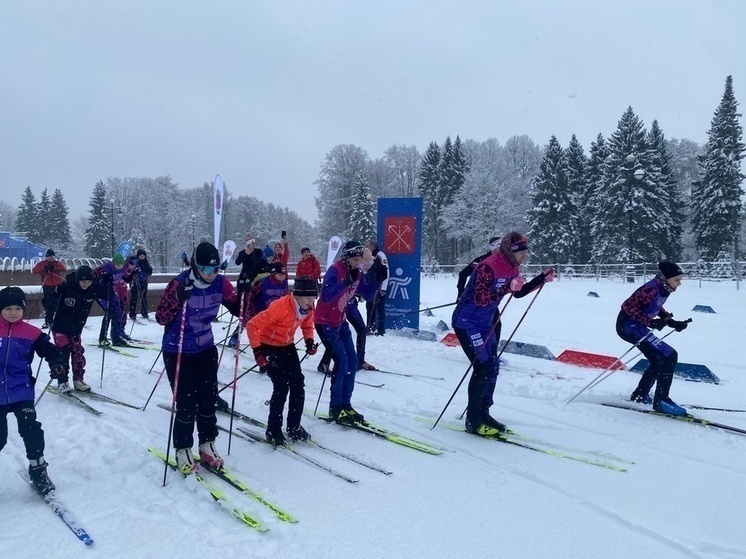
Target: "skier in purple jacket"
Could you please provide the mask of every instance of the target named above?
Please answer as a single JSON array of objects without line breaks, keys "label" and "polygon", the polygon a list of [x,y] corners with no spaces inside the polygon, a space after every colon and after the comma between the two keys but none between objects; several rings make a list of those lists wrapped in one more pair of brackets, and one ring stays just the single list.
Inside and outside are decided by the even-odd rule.
[{"label": "skier in purple jacket", "polygon": [[517,298],[523,297],[542,285],[553,280],[555,270],[548,268],[527,283],[525,279],[519,276],[519,268],[528,256],[527,239],[515,231],[502,238],[499,251],[480,262],[472,273],[453,313],[452,325],[463,350],[474,367],[468,390],[468,403],[465,425],[467,432],[483,436],[494,436],[506,430],[503,424],[491,417],[489,410],[493,403],[493,396],[499,369],[497,354],[498,341],[495,335],[497,325],[494,321],[499,318],[497,307],[504,296],[510,293]]},{"label": "skier in purple jacket", "polygon": [[351,407],[351,397],[354,389],[355,377],[358,367],[358,359],[346,316],[347,304],[358,290],[366,299],[372,297],[377,285],[366,283],[363,271],[359,267],[362,263],[365,249],[359,241],[351,240],[344,245],[341,259],[332,265],[325,274],[320,296],[316,308],[314,318],[316,329],[324,346],[332,351],[335,363],[332,373],[329,414],[332,419],[342,424],[364,423],[364,417]]},{"label": "skier in purple jacket", "polygon": [[651,403],[649,393],[653,385],[657,381],[655,393],[652,403],[654,410],[676,416],[687,415],[687,410],[670,400],[669,393],[678,357],[677,352],[670,346],[655,336],[652,330],[662,330],[663,326],[668,326],[681,333],[687,326],[689,321],[675,321],[673,315],[663,308],[666,298],[679,287],[683,278],[683,272],[679,266],[672,262],[660,262],[655,277],[640,287],[623,303],[617,318],[616,329],[619,336],[626,341],[636,345],[649,361],[650,365],[643,374],[637,387],[629,399],[639,403]]},{"label": "skier in purple jacket", "polygon": [[[170,281],[165,290],[156,312],[156,321],[165,327],[162,343],[163,360],[173,390],[177,366],[179,363],[179,377],[176,398],[177,411],[173,431],[173,440],[178,468],[183,474],[189,474],[198,469],[192,454],[194,424],[196,420],[199,442],[199,455],[201,460],[216,468],[222,467],[223,461],[215,449],[214,442],[218,433],[216,416],[218,353],[213,339],[212,324],[222,303],[235,317],[239,314],[238,297],[230,281],[223,275],[218,274],[221,265],[219,251],[210,243],[204,242],[198,245],[191,260],[190,269],[184,271]],[[182,332],[182,313],[185,313]]]}]

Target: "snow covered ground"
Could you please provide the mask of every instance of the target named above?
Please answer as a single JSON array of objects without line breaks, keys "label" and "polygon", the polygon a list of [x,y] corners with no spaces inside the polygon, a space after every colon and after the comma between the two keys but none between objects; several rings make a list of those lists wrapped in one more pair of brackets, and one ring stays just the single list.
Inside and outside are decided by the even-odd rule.
[{"label": "snow covered ground", "polygon": [[[522,434],[580,451],[575,454],[628,468],[624,473],[530,451],[440,427],[433,430],[416,417],[436,418],[469,364],[459,348],[390,335],[368,339],[368,361],[385,370],[446,378],[440,381],[361,371],[358,379],[386,385],[381,389],[357,385],[353,405],[377,425],[448,449],[436,457],[308,417],[303,424],[319,442],[394,471],[389,477],[309,448],[306,453],[360,481],[349,484],[267,445],[233,438],[229,457],[227,433],[217,443],[229,466],[253,488],[300,520],[295,525],[279,521],[269,510],[225,485],[225,494],[271,529],[261,534],[231,517],[191,480],[169,471],[167,487],[161,487],[164,465],[147,452],[148,446],[166,446],[169,415],[156,404],[170,404],[170,394],[164,377],[146,411],[92,401],[104,414],[96,417],[53,394],[46,394],[37,408],[46,434],[49,470],[61,498],[96,541],[86,550],[15,472],[27,464],[12,416],[9,443],[0,455],[0,557],[78,558],[84,553],[109,558],[203,557],[360,558],[395,557],[627,558],[632,557],[746,558],[746,535],[742,523],[746,489],[746,437],[660,417],[603,407],[600,402],[622,401],[632,390],[640,376],[621,371],[569,405],[562,405],[601,371],[505,353],[492,414]],[[722,381],[720,385],[674,381],[671,397],[679,403],[746,409],[743,320],[746,315],[746,290],[736,291],[734,283],[685,283],[665,306],[679,318],[694,317],[688,330],[668,337],[683,362],[707,364]],[[566,348],[621,356],[629,347],[615,335],[614,324],[619,305],[633,288],[631,284],[564,280],[544,287],[514,339],[546,346],[556,355]],[[147,374],[158,353],[141,349],[135,358],[106,353],[103,388],[99,388],[102,349],[87,347],[87,380],[98,392],[142,406],[153,388],[161,363]],[[236,409],[264,421],[272,383],[265,377],[250,372],[239,383]],[[455,295],[455,278],[423,279],[422,307],[448,303]],[[530,302],[531,296],[511,302],[504,316],[503,338],[507,337]],[[323,377],[315,371],[318,355],[306,367],[307,407],[314,406]],[[746,414],[691,410],[700,416],[746,429]],[[463,385],[442,421],[455,425],[467,399]],[[158,341],[162,330],[154,322],[134,326],[135,338]],[[421,319],[422,329],[433,328],[440,319],[450,323],[451,306]],[[221,381],[233,379],[233,354],[226,352],[220,370]],[[95,343],[100,319],[92,319],[83,336]],[[694,304],[711,305],[718,314],[690,313]],[[323,412],[328,406],[328,383],[321,398]],[[215,324],[216,337],[223,337],[225,324]],[[241,356],[241,365],[253,365],[253,359]],[[48,378],[45,364],[40,385]]]}]

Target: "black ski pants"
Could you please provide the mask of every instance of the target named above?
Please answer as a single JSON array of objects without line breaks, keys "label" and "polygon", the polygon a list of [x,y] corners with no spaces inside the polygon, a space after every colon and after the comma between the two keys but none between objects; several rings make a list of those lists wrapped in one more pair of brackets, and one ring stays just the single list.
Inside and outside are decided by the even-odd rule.
[{"label": "black ski pants", "polygon": [[281,433],[283,422],[283,412],[286,400],[289,396],[287,419],[287,429],[300,425],[305,400],[304,377],[302,373],[297,349],[293,344],[280,347],[276,346],[262,345],[262,349],[269,358],[268,375],[273,384],[273,391],[270,401],[268,421],[268,431],[274,433]]},{"label": "black ski pants", "polygon": [[29,460],[37,460],[43,455],[45,446],[44,437],[44,432],[41,424],[37,419],[36,412],[33,401],[22,401],[7,405],[0,406],[0,451],[4,448],[7,443],[8,435],[8,428],[7,415],[12,412],[15,416],[17,421],[18,431],[24,443],[26,451],[26,455]]},{"label": "black ski pants", "polygon": [[[176,399],[176,414],[173,431],[173,444],[175,449],[192,448],[194,444],[193,432],[196,420],[199,444],[214,441],[218,434],[216,413],[218,353],[216,346],[212,346],[208,349],[195,354],[182,354],[179,368],[178,385]],[[163,351],[163,357],[172,391],[175,383],[178,353]]]}]

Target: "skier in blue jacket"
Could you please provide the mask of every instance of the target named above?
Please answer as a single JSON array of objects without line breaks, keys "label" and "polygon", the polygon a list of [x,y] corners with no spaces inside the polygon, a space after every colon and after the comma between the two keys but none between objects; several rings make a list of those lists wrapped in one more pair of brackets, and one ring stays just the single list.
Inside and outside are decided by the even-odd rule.
[{"label": "skier in blue jacket", "polygon": [[679,416],[687,414],[687,410],[670,400],[669,393],[678,357],[677,351],[654,335],[653,330],[662,330],[664,326],[668,326],[681,333],[687,326],[689,321],[679,321],[672,319],[673,315],[663,308],[664,301],[682,284],[683,272],[679,266],[672,262],[660,262],[655,277],[640,287],[623,303],[617,318],[616,329],[619,336],[627,342],[638,345],[639,350],[643,353],[650,363],[629,400],[641,403],[651,403],[649,393],[653,385],[657,381],[656,389],[652,401],[654,410],[664,413]]},{"label": "skier in blue jacket", "polygon": [[35,353],[46,359],[50,366],[50,373],[54,379],[66,372],[66,368],[62,363],[62,356],[46,334],[36,327],[23,320],[26,301],[24,292],[18,287],[6,287],[0,291],[0,451],[6,445],[8,436],[7,414],[12,413],[16,416],[19,433],[23,440],[29,464],[28,473],[32,482],[39,493],[45,495],[56,488],[47,474],[47,464],[43,455],[45,446],[44,435],[41,424],[37,419],[34,404],[34,389],[35,379],[32,374],[31,363]]}]

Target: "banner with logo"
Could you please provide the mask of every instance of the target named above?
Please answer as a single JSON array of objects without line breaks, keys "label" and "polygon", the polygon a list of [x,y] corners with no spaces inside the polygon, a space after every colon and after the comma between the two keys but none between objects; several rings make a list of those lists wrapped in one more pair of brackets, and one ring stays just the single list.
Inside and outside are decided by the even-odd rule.
[{"label": "banner with logo", "polygon": [[224,196],[224,183],[221,175],[218,173],[215,178],[214,183],[214,246],[219,247],[219,238]]},{"label": "banner with logo", "polygon": [[122,241],[118,246],[118,253],[122,255],[123,257],[127,258],[131,254],[133,246],[132,242],[128,240],[129,241]]},{"label": "banner with logo", "polygon": [[231,240],[227,240],[223,245],[222,262],[230,261],[231,260],[236,248],[236,243]]},{"label": "banner with logo", "polygon": [[338,236],[332,236],[329,241],[327,257],[327,261],[326,268],[327,270],[331,267],[334,262],[336,256],[340,249],[342,245],[342,239]]},{"label": "banner with logo", "polygon": [[408,328],[419,329],[419,312],[422,226],[422,198],[378,198],[377,240],[380,248],[388,258],[389,275],[385,309],[386,314],[385,327],[395,329]]}]

